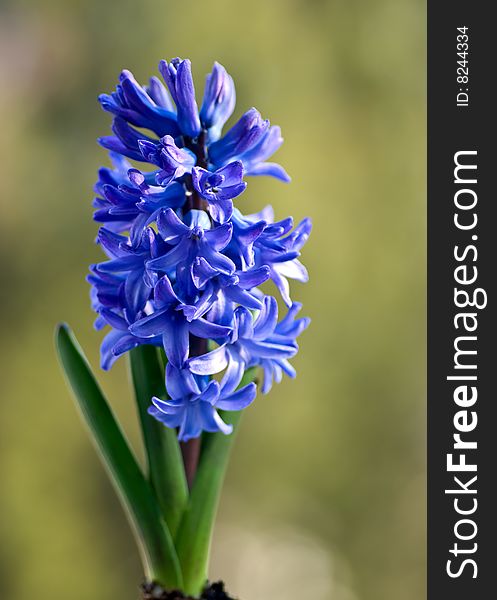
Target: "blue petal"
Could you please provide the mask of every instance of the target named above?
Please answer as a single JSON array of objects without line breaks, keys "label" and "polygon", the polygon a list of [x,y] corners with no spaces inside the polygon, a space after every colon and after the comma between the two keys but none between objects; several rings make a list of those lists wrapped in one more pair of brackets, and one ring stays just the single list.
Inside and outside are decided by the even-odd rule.
[{"label": "blue petal", "polygon": [[143,259],[138,256],[133,254],[114,259],[105,262],[97,264],[98,271],[104,273],[120,273],[129,271],[134,269],[141,264]]},{"label": "blue petal", "polygon": [[219,389],[219,385],[217,381],[211,380],[206,387],[198,397],[200,401],[213,405],[215,405],[219,397],[220,390]]},{"label": "blue petal", "polygon": [[263,340],[272,334],[276,326],[278,318],[278,306],[275,298],[271,296],[266,296],[264,299],[264,307],[259,314],[254,324],[254,338],[256,339]]},{"label": "blue petal", "polygon": [[245,369],[245,364],[232,346],[227,348],[230,350],[229,355],[230,356],[228,366],[220,385],[221,389],[221,396],[224,397],[235,391],[242,379]]},{"label": "blue petal", "polygon": [[250,383],[234,393],[227,396],[222,396],[222,399],[218,400],[215,406],[222,410],[235,411],[242,410],[252,403],[256,396],[257,392],[257,387],[254,383]]},{"label": "blue petal", "polygon": [[154,289],[154,300],[157,304],[158,307],[162,308],[167,307],[180,301],[179,300],[174,291],[171,283],[168,277],[165,275],[159,279]]},{"label": "blue petal", "polygon": [[148,92],[149,95],[154,101],[157,105],[162,107],[174,114],[174,107],[171,99],[169,94],[167,90],[162,83],[156,76],[152,76],[149,81]]},{"label": "blue petal", "polygon": [[203,101],[200,113],[200,117],[203,125],[208,129],[215,130],[209,132],[209,138],[212,140],[218,137],[224,124],[230,117],[234,109],[236,101],[235,89],[233,81],[222,65],[216,62],[215,63],[211,74],[207,75]]},{"label": "blue petal", "polygon": [[235,319],[237,324],[238,336],[240,338],[248,339],[252,338],[253,334],[253,323],[252,314],[244,307],[240,306],[235,309]]},{"label": "blue petal", "polygon": [[260,300],[248,292],[242,289],[235,285],[225,287],[224,291],[225,295],[232,301],[252,310],[259,310],[262,308],[262,304]]},{"label": "blue petal", "polygon": [[104,308],[100,310],[100,315],[104,318],[106,323],[110,325],[116,329],[123,331],[128,331],[128,324],[126,320],[122,317],[117,314],[114,311]]},{"label": "blue petal", "polygon": [[229,327],[215,324],[201,318],[195,320],[190,323],[190,332],[198,337],[210,339],[214,339],[226,337],[233,330]]},{"label": "blue petal", "polygon": [[211,279],[219,274],[217,270],[211,267],[207,261],[202,257],[197,257],[194,262],[192,266],[192,277],[196,287],[200,289]]},{"label": "blue petal", "polygon": [[169,362],[174,366],[181,369],[188,357],[189,347],[189,325],[183,315],[176,313],[165,324],[163,331],[163,344],[165,352]]},{"label": "blue petal", "polygon": [[251,340],[245,340],[244,345],[253,357],[265,359],[292,358],[297,352],[297,348],[294,346],[285,346],[277,344],[265,342],[254,342]]},{"label": "blue petal", "polygon": [[100,227],[97,237],[98,242],[99,242],[109,255],[111,257],[119,257],[123,255],[122,246],[123,242],[125,245],[127,238],[123,236],[110,231],[104,227]]},{"label": "blue petal", "polygon": [[140,345],[140,340],[136,337],[132,335],[128,334],[129,335],[123,335],[119,341],[115,344],[112,350],[113,354],[117,357],[123,354]]},{"label": "blue petal", "polygon": [[178,410],[181,410],[183,403],[179,400],[170,400],[166,401],[159,399],[161,398],[153,397],[152,398],[153,405],[163,413],[169,415],[174,415],[178,413]]},{"label": "blue petal", "polygon": [[190,232],[190,228],[181,221],[174,211],[170,207],[160,213],[157,222],[159,232],[164,241],[169,242],[179,237],[186,235]]},{"label": "blue petal", "polygon": [[183,419],[184,408],[178,411],[174,414],[169,415],[163,412],[159,409],[154,406],[152,406],[147,409],[149,414],[169,428],[173,428],[179,427]]},{"label": "blue petal", "polygon": [[203,244],[200,251],[202,257],[204,257],[211,267],[222,273],[227,275],[231,275],[235,271],[236,267],[232,260],[223,254],[215,251],[209,246],[207,244]]},{"label": "blue petal", "polygon": [[227,348],[223,345],[214,350],[197,357],[191,358],[187,361],[187,365],[191,372],[198,375],[212,375],[221,372],[228,364],[226,349]]},{"label": "blue petal", "polygon": [[297,280],[301,282],[308,282],[308,274],[306,269],[302,263],[299,260],[295,259],[293,260],[284,262],[279,264],[275,267],[282,276]]},{"label": "blue petal", "polygon": [[246,174],[250,176],[271,176],[284,182],[287,183],[291,181],[291,178],[282,166],[276,163],[268,162],[264,162],[248,167]]},{"label": "blue petal", "polygon": [[148,286],[144,280],[143,270],[139,269],[130,273],[125,282],[124,291],[126,303],[126,307],[133,315],[135,315],[144,308],[146,303],[150,297],[152,289]]},{"label": "blue petal", "polygon": [[243,289],[248,290],[252,288],[260,285],[269,279],[270,275],[270,270],[268,266],[265,265],[255,269],[251,269],[247,271],[241,272],[236,273],[239,278],[239,281],[238,285]]},{"label": "blue petal", "polygon": [[210,160],[216,165],[220,166],[229,162],[256,144],[264,135],[269,126],[268,121],[263,121],[259,112],[254,107],[244,114],[236,124],[219,140],[210,145],[209,152]]},{"label": "blue petal", "polygon": [[203,428],[205,431],[212,432],[221,432],[226,435],[232,434],[233,426],[225,423],[217,412],[214,407],[206,403],[200,403],[199,409],[201,412]]},{"label": "blue petal", "polygon": [[161,309],[141,319],[130,325],[129,330],[133,335],[144,338],[151,338],[162,334],[164,330],[169,326],[170,316],[167,309]]},{"label": "blue petal", "polygon": [[193,394],[194,395],[200,395],[200,390],[191,372],[187,369],[179,369],[175,367],[169,362],[166,367],[166,386],[169,396],[174,399],[179,398],[183,398]]},{"label": "blue petal", "polygon": [[230,163],[222,167],[216,171],[216,174],[221,176],[224,178],[223,182],[222,187],[228,187],[240,184],[242,181],[244,172],[243,167],[243,163],[238,160]]},{"label": "blue petal", "polygon": [[202,431],[202,413],[200,407],[203,406],[198,404],[192,406],[188,405],[186,406],[183,419],[178,434],[178,439],[181,441],[187,441],[194,438],[199,437]]},{"label": "blue petal", "polygon": [[289,284],[286,278],[282,276],[273,268],[271,271],[271,278],[275,284],[279,291],[281,295],[283,300],[287,306],[291,306],[292,302],[290,296],[290,289]]},{"label": "blue petal", "polygon": [[208,209],[210,214],[214,221],[221,224],[225,223],[231,218],[233,211],[233,202],[229,199],[221,199],[218,198],[214,199],[208,199]]},{"label": "blue petal", "polygon": [[189,239],[185,238],[171,250],[164,255],[146,262],[146,267],[151,270],[166,271],[179,264],[179,263],[188,259],[191,243]]},{"label": "blue petal", "polygon": [[205,238],[213,249],[217,251],[220,251],[224,249],[231,239],[233,232],[233,225],[230,223],[226,223],[215,228],[204,232]]}]

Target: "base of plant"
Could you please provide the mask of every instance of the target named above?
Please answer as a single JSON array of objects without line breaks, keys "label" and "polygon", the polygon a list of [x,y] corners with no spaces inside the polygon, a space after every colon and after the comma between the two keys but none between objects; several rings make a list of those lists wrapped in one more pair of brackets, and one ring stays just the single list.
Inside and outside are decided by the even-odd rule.
[{"label": "base of plant", "polygon": [[[153,583],[146,583],[141,586],[142,600],[196,600],[190,596],[185,596],[183,592],[176,590],[167,591],[157,584],[152,582]],[[200,600],[235,600],[224,591],[224,582],[220,581],[207,585],[204,589],[200,597]]]}]

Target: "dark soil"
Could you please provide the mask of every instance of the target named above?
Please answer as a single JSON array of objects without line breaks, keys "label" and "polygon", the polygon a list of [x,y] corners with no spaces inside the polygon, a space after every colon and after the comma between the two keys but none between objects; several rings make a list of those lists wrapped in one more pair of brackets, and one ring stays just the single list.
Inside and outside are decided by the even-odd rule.
[{"label": "dark soil", "polygon": [[[195,600],[190,596],[185,596],[182,592],[177,590],[167,591],[157,584],[151,583],[147,583],[142,585],[141,589],[142,593],[142,600]],[[217,582],[208,585],[202,593],[199,600],[235,600],[224,591],[224,582]]]}]

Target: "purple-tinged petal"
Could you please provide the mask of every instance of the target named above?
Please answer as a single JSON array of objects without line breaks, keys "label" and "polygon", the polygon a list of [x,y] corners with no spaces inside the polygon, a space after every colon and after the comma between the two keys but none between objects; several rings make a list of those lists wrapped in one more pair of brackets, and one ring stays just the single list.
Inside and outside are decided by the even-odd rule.
[{"label": "purple-tinged petal", "polygon": [[114,311],[104,308],[100,310],[100,314],[107,324],[108,324],[116,329],[123,331],[128,331],[128,324],[126,320],[121,316],[117,314]]},{"label": "purple-tinged petal", "polygon": [[164,255],[146,262],[147,269],[162,271],[167,271],[178,264],[183,261],[188,260],[191,244],[189,239],[185,238],[171,250]]},{"label": "purple-tinged petal", "polygon": [[189,324],[180,313],[176,312],[172,316],[170,312],[170,317],[163,330],[162,335],[164,350],[169,362],[178,369],[182,368],[188,357],[189,349]]},{"label": "purple-tinged petal", "polygon": [[198,337],[209,339],[225,338],[232,331],[231,327],[224,326],[212,323],[202,318],[200,318],[193,321],[189,324],[190,328],[190,332]]},{"label": "purple-tinged petal", "polygon": [[119,341],[115,345],[112,350],[113,354],[117,357],[127,352],[140,345],[140,340],[133,335],[127,334],[129,335],[123,335]]},{"label": "purple-tinged petal", "polygon": [[205,231],[211,229],[211,223],[208,214],[202,210],[192,209],[185,215],[184,219],[186,224],[191,228],[199,227]]},{"label": "purple-tinged petal", "polygon": [[264,136],[266,131],[269,127],[269,121],[263,121],[259,112],[254,107],[244,114],[236,124],[219,140],[210,145],[209,152],[210,160],[217,166],[221,166],[236,158],[256,144]]},{"label": "purple-tinged petal", "polygon": [[291,365],[287,359],[280,359],[282,360],[278,360],[278,364],[286,375],[292,378],[295,378],[297,373],[293,366]]},{"label": "purple-tinged petal", "polygon": [[209,213],[214,221],[221,224],[225,223],[231,218],[233,211],[233,203],[231,199],[221,199],[218,198],[214,199],[208,199],[208,209]]},{"label": "purple-tinged petal", "polygon": [[233,112],[236,101],[235,89],[233,80],[220,63],[215,62],[211,74],[207,75],[203,101],[200,113],[200,118],[204,127],[209,130],[209,136],[210,140],[216,140],[219,136],[222,128]]},{"label": "purple-tinged petal", "polygon": [[138,161],[143,162],[143,157],[141,153],[138,149],[132,148],[127,147],[118,137],[114,136],[102,136],[97,139],[98,144],[104,148],[112,152],[121,154],[127,157]]},{"label": "purple-tinged petal", "polygon": [[139,256],[133,254],[129,254],[131,255],[124,256],[120,258],[116,258],[99,264],[97,266],[98,271],[102,273],[120,273],[124,272],[129,271],[139,266],[142,261]]},{"label": "purple-tinged petal", "polygon": [[263,361],[262,365],[263,369],[263,380],[261,388],[261,393],[266,394],[271,390],[275,373],[275,369],[274,365],[272,361]]},{"label": "purple-tinged petal", "polygon": [[176,303],[180,301],[178,298],[172,287],[170,279],[165,275],[159,279],[154,289],[154,300],[160,308],[164,308]]},{"label": "purple-tinged petal", "polygon": [[200,254],[204,257],[211,267],[222,273],[226,275],[230,275],[234,273],[236,267],[232,260],[223,254],[215,251],[207,244],[203,244],[200,250]]},{"label": "purple-tinged petal", "polygon": [[[133,151],[139,152],[139,148],[138,143],[141,142],[155,143],[155,140],[130,126],[123,118],[116,117],[113,122],[112,128],[113,132],[124,145],[127,148]],[[142,158],[137,160],[143,160]]]},{"label": "purple-tinged petal", "polygon": [[159,232],[164,241],[169,242],[187,234],[190,232],[190,228],[186,225],[182,221],[170,207],[160,213],[157,222]]},{"label": "purple-tinged petal", "polygon": [[230,223],[226,223],[213,229],[204,232],[205,238],[209,244],[214,250],[219,251],[223,250],[231,240],[233,232],[233,225]]},{"label": "purple-tinged petal", "polygon": [[169,325],[170,319],[167,309],[161,309],[137,321],[129,326],[129,331],[134,335],[144,338],[148,338],[155,337],[162,334]]},{"label": "purple-tinged petal", "polygon": [[143,309],[151,294],[152,289],[144,281],[143,270],[131,271],[126,279],[124,287],[124,292],[126,304],[126,308],[135,315]]},{"label": "purple-tinged petal", "polygon": [[156,104],[160,106],[173,113],[175,109],[169,94],[167,90],[162,83],[156,76],[152,76],[149,81],[149,85],[147,90],[149,95]]},{"label": "purple-tinged petal", "polygon": [[202,257],[196,257],[194,262],[192,266],[192,278],[195,285],[198,289],[202,288],[209,280],[218,275],[218,271],[210,266],[208,262]]},{"label": "purple-tinged petal", "polygon": [[177,100],[178,122],[183,132],[187,135],[193,138],[197,137],[201,129],[197,105],[195,98],[195,92],[191,70],[191,61],[187,59],[181,62],[177,68],[176,89]]},{"label": "purple-tinged petal", "polygon": [[165,61],[160,62],[159,67],[170,92],[177,106],[178,122],[183,133],[193,138],[197,137],[201,129],[197,106],[195,98],[195,93],[191,69],[191,64],[189,60],[182,60],[176,57],[169,64]]},{"label": "purple-tinged petal", "polygon": [[98,243],[100,243],[105,250],[109,257],[113,258],[117,258],[123,255],[122,245],[126,243],[127,239],[125,236],[119,235],[115,233],[110,231],[104,227],[100,227],[97,237]]},{"label": "purple-tinged petal", "polygon": [[225,187],[237,185],[242,182],[243,177],[244,173],[243,164],[241,161],[237,160],[230,163],[222,167],[216,171],[216,174],[223,177],[223,187]]},{"label": "purple-tinged petal", "polygon": [[270,268],[265,265],[264,266],[246,271],[242,272],[240,271],[236,273],[239,278],[239,287],[246,290],[250,290],[252,288],[260,285],[269,279],[270,275]]},{"label": "purple-tinged petal", "polygon": [[187,320],[191,321],[200,317],[204,316],[213,306],[218,300],[219,290],[208,284],[204,292],[199,299],[193,306],[195,310],[191,317],[191,318],[187,315]]}]

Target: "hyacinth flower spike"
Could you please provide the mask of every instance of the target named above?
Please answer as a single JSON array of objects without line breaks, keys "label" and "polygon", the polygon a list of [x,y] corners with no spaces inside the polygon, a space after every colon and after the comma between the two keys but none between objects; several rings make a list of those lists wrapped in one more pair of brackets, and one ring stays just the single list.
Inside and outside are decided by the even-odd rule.
[{"label": "hyacinth flower spike", "polygon": [[[99,169],[93,218],[100,227],[96,241],[107,257],[90,267],[91,305],[96,314],[95,329],[106,331],[101,346],[101,367],[107,371],[122,355],[127,355],[146,458],[145,468],[138,463],[73,334],[65,324],[57,329],[57,347],[64,372],[129,517],[143,560],[147,588],[159,597],[161,591],[177,589],[195,599],[207,592],[209,549],[219,497],[236,429],[243,411],[254,402],[259,387],[264,395],[285,375],[295,378],[296,372],[290,361],[298,352],[297,339],[310,323],[308,318],[297,318],[301,305],[291,299],[289,280],[307,281],[308,274],[299,257],[312,228],[308,218],[295,227],[291,216],[276,222],[271,207],[244,216],[235,204],[247,186],[247,177],[267,175],[288,183],[290,178],[281,166],[269,160],[282,143],[281,132],[252,107],[226,132],[222,128],[234,112],[236,96],[233,79],[218,62],[207,76],[202,104],[197,103],[190,60],[175,59],[159,62],[161,78],[153,76],[147,85],[140,85],[129,70],[122,72],[115,90],[98,98],[103,109],[113,116],[112,134],[98,140],[108,152],[112,166]],[[271,280],[277,295],[269,295],[260,287]]]}]

